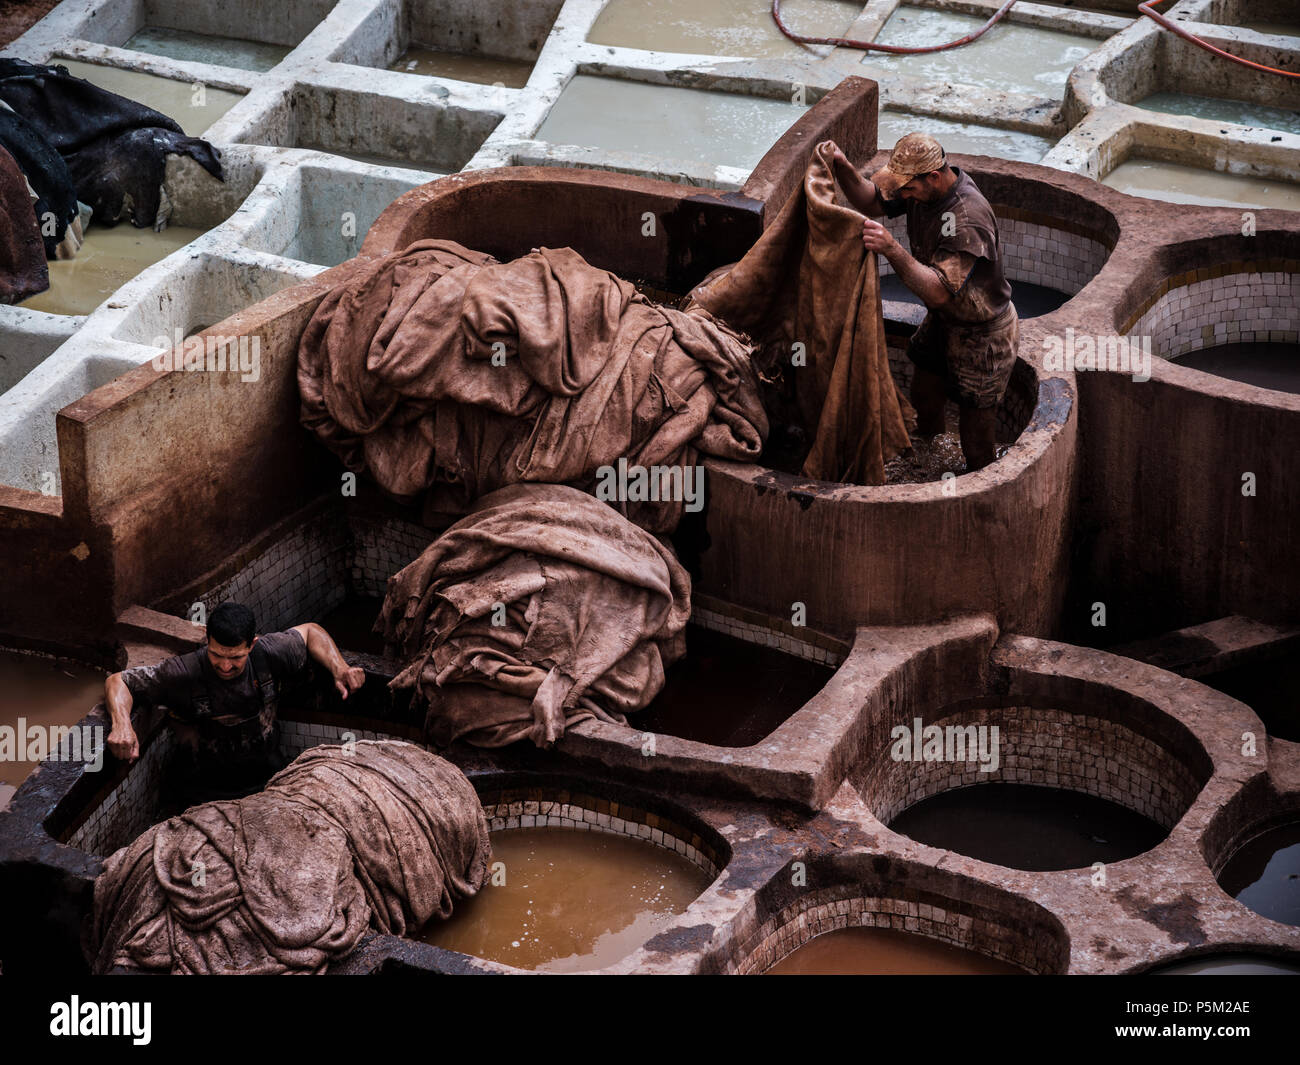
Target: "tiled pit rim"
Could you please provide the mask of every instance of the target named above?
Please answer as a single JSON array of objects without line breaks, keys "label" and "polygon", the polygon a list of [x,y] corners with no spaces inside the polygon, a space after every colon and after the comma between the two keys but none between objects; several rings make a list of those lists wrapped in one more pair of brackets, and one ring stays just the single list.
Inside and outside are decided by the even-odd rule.
[{"label": "tiled pit rim", "polygon": [[1005,705],[979,698],[925,715],[924,724],[945,728],[998,727],[1001,752],[997,769],[988,773],[969,763],[923,762],[918,765],[890,760],[882,746],[879,758],[865,773],[860,765],[859,790],[883,825],[920,801],[948,790],[991,783],[1014,783],[1075,791],[1120,804],[1170,830],[1187,810],[1211,774],[1208,759],[1190,734],[1173,722],[1159,720],[1147,706],[1133,700],[1115,709],[1114,693],[1095,693],[1101,713],[1088,713],[1082,698],[1079,710]]},{"label": "tiled pit rim", "polygon": [[748,975],[761,973],[820,934],[852,927],[879,928],[909,933],[980,953],[1038,974],[1064,973],[1069,961],[1069,939],[1060,921],[1039,905],[991,886],[906,860],[856,857],[812,862],[806,868],[809,884],[830,882],[830,886],[801,892],[792,887],[792,871],[785,870],[761,889],[756,900],[759,919],[723,965],[723,972]]}]

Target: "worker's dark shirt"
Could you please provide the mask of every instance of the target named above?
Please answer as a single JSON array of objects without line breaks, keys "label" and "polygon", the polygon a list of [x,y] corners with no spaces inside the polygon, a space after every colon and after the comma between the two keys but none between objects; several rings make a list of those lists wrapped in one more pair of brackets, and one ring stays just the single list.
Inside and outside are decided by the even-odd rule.
[{"label": "worker's dark shirt", "polygon": [[[242,673],[228,681],[218,676],[208,660],[206,644],[188,655],[172,657],[155,666],[138,667],[124,671],[122,678],[134,698],[167,709],[178,739],[191,758],[188,769],[211,793],[226,790],[237,792],[264,781],[277,766],[279,733],[274,697],[264,698],[254,658],[258,656],[275,687],[302,670],[307,663],[307,647],[301,635],[293,631],[265,634],[257,640]],[[197,659],[198,680],[190,669]]]},{"label": "worker's dark shirt", "polygon": [[933,313],[941,322],[957,324],[986,323],[1004,313],[1011,300],[1011,286],[1003,275],[997,222],[991,207],[968,174],[957,167],[951,167],[956,179],[947,196],[931,204],[897,199],[880,201],[881,208],[889,218],[906,214],[907,232],[913,258],[935,270],[954,297],[949,305]]}]

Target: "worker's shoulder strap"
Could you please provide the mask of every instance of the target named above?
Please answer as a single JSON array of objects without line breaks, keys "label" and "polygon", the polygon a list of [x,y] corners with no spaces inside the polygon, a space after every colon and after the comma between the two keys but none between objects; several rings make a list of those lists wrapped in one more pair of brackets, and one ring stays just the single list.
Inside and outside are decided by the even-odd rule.
[{"label": "worker's shoulder strap", "polygon": [[[190,689],[190,701],[193,714],[197,717],[205,717],[211,713],[212,701],[207,679],[202,668],[202,658],[206,652],[204,647],[180,656],[188,677]],[[254,686],[261,698],[264,707],[274,709],[277,701],[277,693],[269,656],[258,644],[254,644],[250,654],[250,661],[253,671]]]},{"label": "worker's shoulder strap", "polygon": [[180,660],[185,668],[188,679],[191,711],[197,717],[207,716],[211,711],[211,700],[206,679],[203,673],[201,662],[203,656],[206,652],[204,646],[180,656]]}]

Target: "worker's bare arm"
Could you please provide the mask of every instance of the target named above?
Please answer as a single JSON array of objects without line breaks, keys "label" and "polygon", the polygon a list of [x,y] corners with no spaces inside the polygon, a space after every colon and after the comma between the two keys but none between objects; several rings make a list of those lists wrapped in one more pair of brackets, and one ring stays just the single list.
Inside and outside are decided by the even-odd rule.
[{"label": "worker's bare arm", "polygon": [[365,677],[364,670],[359,667],[348,666],[337,646],[327,632],[318,624],[309,622],[292,628],[304,638],[309,655],[328,669],[342,698],[346,699],[351,692],[356,690],[364,684]]},{"label": "worker's bare arm", "polygon": [[865,248],[885,256],[902,282],[922,300],[928,309],[935,310],[947,306],[952,300],[952,293],[944,283],[938,271],[921,263],[897,242],[885,227],[868,218],[863,225],[863,240]]},{"label": "worker's bare arm", "polygon": [[854,167],[838,146],[834,149],[833,156],[835,176],[849,203],[857,210],[871,217],[880,217],[884,213],[880,205],[876,188],[873,183]]},{"label": "worker's bare arm", "polygon": [[131,723],[131,712],[133,708],[133,697],[120,672],[110,674],[105,683],[105,702],[109,711],[111,727],[107,743],[109,750],[116,758],[129,762],[136,760],[139,755],[139,741]]}]

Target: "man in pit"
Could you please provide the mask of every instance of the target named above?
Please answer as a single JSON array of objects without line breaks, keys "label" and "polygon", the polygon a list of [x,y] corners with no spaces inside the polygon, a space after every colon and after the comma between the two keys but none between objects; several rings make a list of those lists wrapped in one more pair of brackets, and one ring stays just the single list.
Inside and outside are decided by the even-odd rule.
[{"label": "man in pit", "polygon": [[255,618],[250,608],[230,601],[215,608],[206,627],[207,642],[198,649],[151,666],[136,667],[108,676],[104,687],[112,728],[106,744],[113,755],[129,763],[139,757],[139,742],[130,720],[135,698],[167,710],[179,749],[165,780],[165,803],[179,809],[204,801],[239,798],[257,791],[285,764],[279,748],[278,702],[282,683],[306,670],[309,656],[328,670],[342,699],[363,685],[365,677],[363,669],[348,666],[328,633],[316,623],[305,623],[281,632],[255,636]]},{"label": "man in pit", "polygon": [[[836,177],[850,205],[868,216],[863,224],[863,246],[885,256],[901,280],[924,302],[928,312],[908,344],[907,354],[916,367],[910,395],[918,416],[917,435],[927,441],[945,430],[944,403],[949,397],[958,405],[961,446],[970,472],[994,462],[996,411],[1006,389],[1016,358],[1018,319],[1001,263],[998,227],[992,209],[967,173],[948,164],[943,147],[932,137],[915,131],[898,140],[887,165],[867,180],[836,147],[834,158]],[[910,255],[875,218],[905,215]]]}]

